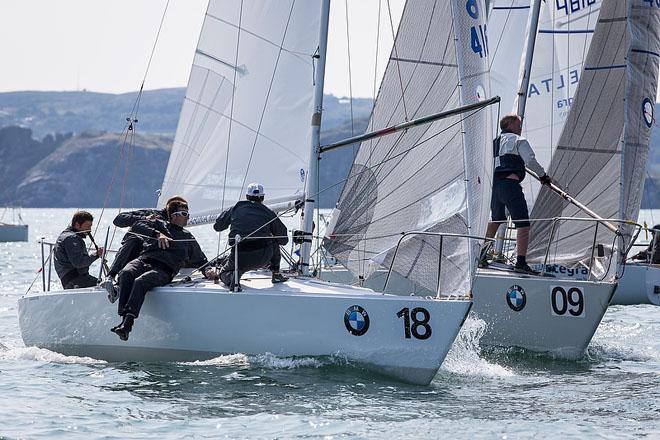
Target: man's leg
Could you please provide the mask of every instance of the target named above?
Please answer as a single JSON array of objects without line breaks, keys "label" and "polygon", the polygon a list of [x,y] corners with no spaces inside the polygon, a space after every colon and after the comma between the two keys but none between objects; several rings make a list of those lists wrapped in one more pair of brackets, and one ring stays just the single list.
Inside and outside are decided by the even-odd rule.
[{"label": "man's leg", "polygon": [[143,260],[138,258],[127,264],[119,274],[119,283],[120,287],[119,296],[118,313],[120,316],[124,316],[126,312],[126,307],[128,303],[135,279],[144,273],[147,269]]},{"label": "man's leg", "polygon": [[97,278],[89,274],[80,274],[67,283],[67,285],[63,288],[68,289],[83,288],[92,287],[96,286],[98,282]]},{"label": "man's leg", "polygon": [[269,268],[272,273],[272,283],[279,283],[287,281],[288,277],[285,276],[280,273],[281,255],[281,251],[279,245],[275,240],[271,240],[271,251],[272,255],[270,259]]},{"label": "man's leg", "polygon": [[539,274],[530,268],[527,263],[526,258],[528,248],[530,224],[527,204],[523,192],[522,187],[519,182],[512,180],[507,183],[507,196],[505,202],[516,228],[516,252],[517,258],[514,270],[522,273]]},{"label": "man's leg", "polygon": [[128,263],[139,257],[143,247],[143,240],[139,237],[129,234],[128,233],[126,238],[122,243],[114,259],[108,275],[114,279]]}]

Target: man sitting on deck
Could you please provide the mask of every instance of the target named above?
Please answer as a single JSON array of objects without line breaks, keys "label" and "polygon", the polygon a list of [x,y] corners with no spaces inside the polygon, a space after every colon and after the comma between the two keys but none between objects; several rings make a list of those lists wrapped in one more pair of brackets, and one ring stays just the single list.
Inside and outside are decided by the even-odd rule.
[{"label": "man sitting on deck", "polygon": [[640,260],[654,264],[660,264],[660,237],[658,232],[660,231],[660,224],[656,224],[651,230],[651,234],[652,234],[650,242],[646,249],[631,257],[634,260]]},{"label": "man sitting on deck", "polygon": [[[250,270],[258,269],[268,265],[272,273],[272,283],[284,282],[289,279],[280,273],[280,267],[281,255],[279,246],[288,244],[288,237],[286,227],[273,211],[263,204],[265,193],[262,185],[258,183],[250,183],[247,188],[245,201],[240,201],[231,208],[223,212],[215,221],[214,230],[219,232],[230,228],[229,237],[229,243],[232,247],[230,255],[220,270],[220,278],[224,284],[233,289],[234,282],[239,283],[241,275]],[[234,280],[235,264],[235,237],[238,233],[242,239],[238,245],[238,264],[239,280]]]},{"label": "man sitting on deck", "polygon": [[[169,284],[182,267],[201,267],[207,264],[207,259],[193,235],[183,227],[188,223],[188,206],[185,202],[173,201],[167,206],[168,221],[155,219],[138,221],[131,227],[135,232],[146,237],[144,249],[139,257],[129,263],[119,274],[120,296],[119,294],[118,314],[123,318],[121,324],[110,329],[123,340],[127,340],[132,329],[134,322],[138,317],[147,292],[152,288]],[[206,278],[216,278],[216,270],[207,266],[202,272]]]},{"label": "man sitting on deck", "polygon": [[187,203],[183,197],[179,196],[174,196],[166,201],[165,208],[161,210],[153,209],[146,209],[124,212],[117,215],[113,221],[114,226],[121,228],[129,227],[130,228],[122,239],[120,247],[116,254],[106,278],[100,284],[108,293],[108,298],[112,304],[117,300],[117,289],[115,286],[115,278],[124,267],[131,261],[139,257],[143,249],[144,242],[144,238],[134,233],[132,226],[137,222],[143,220],[152,220],[157,219],[167,221],[167,208],[172,201],[177,201]]},{"label": "man sitting on deck", "polygon": [[104,252],[104,248],[98,248],[95,252],[88,254],[84,239],[90,232],[93,222],[93,218],[92,214],[86,211],[79,211],[74,214],[70,226],[65,229],[59,236],[54,247],[53,255],[54,259],[54,267],[62,283],[64,289],[69,289],[91,287],[96,286],[98,281],[97,278],[89,274],[89,268],[96,259],[103,256]]}]

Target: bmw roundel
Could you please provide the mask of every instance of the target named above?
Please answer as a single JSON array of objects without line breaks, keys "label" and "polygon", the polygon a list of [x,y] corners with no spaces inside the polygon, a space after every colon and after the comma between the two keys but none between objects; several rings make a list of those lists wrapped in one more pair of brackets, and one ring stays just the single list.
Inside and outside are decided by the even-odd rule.
[{"label": "bmw roundel", "polygon": [[508,289],[506,296],[506,300],[509,307],[516,312],[521,311],[525,307],[526,303],[526,295],[524,290],[521,286],[517,285],[513,285]]},{"label": "bmw roundel", "polygon": [[644,121],[649,128],[653,126],[652,125],[654,120],[654,103],[648,98],[644,98],[642,105],[642,113]]},{"label": "bmw roundel", "polygon": [[344,316],[344,323],[346,328],[352,335],[357,336],[363,335],[368,331],[370,322],[369,316],[365,309],[358,305],[353,305],[346,310]]}]

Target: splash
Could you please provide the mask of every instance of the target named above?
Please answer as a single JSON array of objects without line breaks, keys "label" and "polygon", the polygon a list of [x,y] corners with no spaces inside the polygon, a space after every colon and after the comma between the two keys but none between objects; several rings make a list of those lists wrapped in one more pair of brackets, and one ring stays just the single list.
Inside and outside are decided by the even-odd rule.
[{"label": "splash", "polygon": [[234,367],[239,366],[246,366],[259,367],[269,369],[280,369],[313,368],[319,368],[325,364],[318,359],[311,357],[279,357],[270,353],[265,354],[249,356],[242,354],[223,355],[209,360],[188,362],[182,362],[181,365],[204,366],[219,366],[223,367],[228,366]]},{"label": "splash", "polygon": [[81,364],[85,365],[102,364],[106,364],[106,361],[94,359],[89,357],[68,356],[45,349],[34,347],[20,347],[4,350],[0,350],[0,359],[5,360],[31,360],[45,363],[64,364]]},{"label": "splash", "polygon": [[479,342],[486,329],[486,323],[482,320],[477,318],[469,317],[465,322],[460,331],[445,360],[442,365],[442,369],[449,372],[463,375],[491,377],[509,377],[515,375],[512,371],[498,364],[491,363],[479,356],[480,350]]}]

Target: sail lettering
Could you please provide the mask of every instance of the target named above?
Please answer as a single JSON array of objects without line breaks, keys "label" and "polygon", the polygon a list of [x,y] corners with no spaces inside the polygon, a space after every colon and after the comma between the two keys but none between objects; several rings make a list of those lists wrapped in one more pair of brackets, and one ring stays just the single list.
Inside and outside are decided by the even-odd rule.
[{"label": "sail lettering", "polygon": [[534,82],[530,82],[528,94],[528,98],[535,96],[540,96],[549,93],[554,90],[560,90],[566,87],[567,84],[573,85],[578,83],[579,79],[579,72],[576,68],[568,72],[567,79],[563,73],[558,75],[553,84],[553,78],[551,77],[545,78]]},{"label": "sail lettering", "polygon": [[556,5],[557,11],[564,11],[566,15],[580,11],[594,5],[597,0],[556,0]]}]

